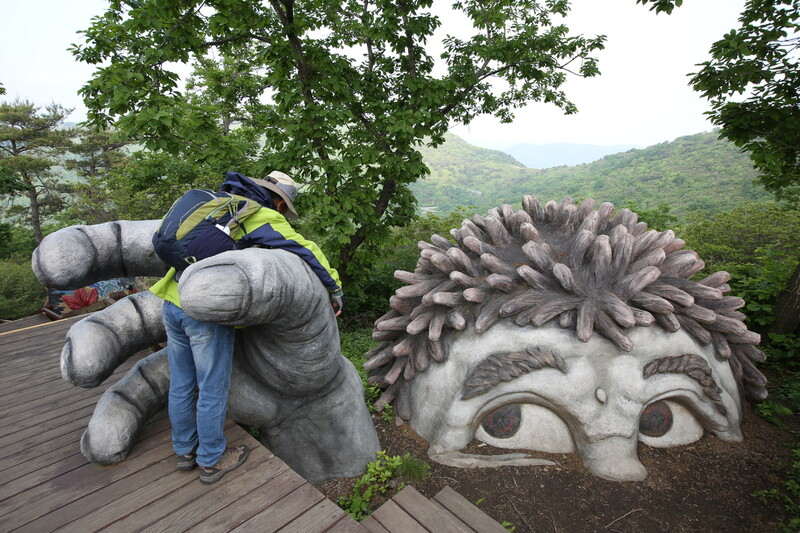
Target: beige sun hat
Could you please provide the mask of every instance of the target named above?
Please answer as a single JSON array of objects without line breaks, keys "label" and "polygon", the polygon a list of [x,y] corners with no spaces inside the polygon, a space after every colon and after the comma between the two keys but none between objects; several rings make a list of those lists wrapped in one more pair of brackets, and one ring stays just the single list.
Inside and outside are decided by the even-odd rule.
[{"label": "beige sun hat", "polygon": [[286,214],[287,218],[298,219],[299,215],[293,206],[293,202],[298,193],[299,185],[288,175],[279,171],[271,171],[265,179],[250,178],[253,182],[279,195],[286,203],[288,210]]}]

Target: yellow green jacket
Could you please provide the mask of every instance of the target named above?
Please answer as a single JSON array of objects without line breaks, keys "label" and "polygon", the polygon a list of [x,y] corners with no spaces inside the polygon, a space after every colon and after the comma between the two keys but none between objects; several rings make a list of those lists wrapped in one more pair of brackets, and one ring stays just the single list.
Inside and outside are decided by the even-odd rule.
[{"label": "yellow green jacket", "polygon": [[[304,238],[292,228],[283,215],[273,209],[262,207],[259,211],[249,216],[240,227],[236,227],[231,235],[237,243],[239,249],[255,247],[284,249],[297,255],[307,263],[329,291],[333,292],[342,288],[338,272],[332,268],[324,254],[315,243]],[[178,291],[178,284],[175,280],[176,269],[171,268],[161,280],[151,287],[150,291],[161,298],[180,306]]]}]

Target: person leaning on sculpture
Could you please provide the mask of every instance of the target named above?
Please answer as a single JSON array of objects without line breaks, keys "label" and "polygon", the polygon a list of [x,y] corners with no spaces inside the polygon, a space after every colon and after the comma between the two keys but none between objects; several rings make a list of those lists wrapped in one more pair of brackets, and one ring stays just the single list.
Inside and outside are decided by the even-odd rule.
[{"label": "person leaning on sculpture", "polygon": [[[171,268],[165,277],[151,288],[151,292],[165,300],[163,314],[168,341],[167,348],[170,373],[169,401],[168,405],[178,469],[189,470],[199,465],[201,482],[214,484],[227,472],[239,467],[246,459],[250,449],[246,446],[227,447],[224,431],[234,347],[234,330],[231,326],[193,319],[181,310],[175,268]],[[219,190],[255,200],[263,207],[244,221],[246,233],[237,227],[231,235],[240,249],[256,246],[287,250],[301,257],[312,269],[331,293],[332,304],[338,317],[342,311],[342,290],[337,271],[329,266],[327,259],[316,244],[305,239],[293,230],[284,217],[300,218],[293,204],[299,188],[289,175],[275,170],[264,179],[250,178],[235,172],[228,172]],[[211,290],[225,290],[221,287]]]},{"label": "person leaning on sculpture", "polygon": [[724,441],[742,441],[740,426],[744,394],[760,400],[766,397],[766,379],[752,362],[765,360],[757,346],[761,337],[744,326],[743,299],[729,295],[728,273],[719,271],[697,281],[690,279],[706,265],[673,231],[652,231],[628,209],[617,210],[608,202],[595,209],[591,198],[576,207],[569,198],[542,206],[534,196],[525,196],[520,211],[506,205],[470,219],[451,232],[453,241],[434,234],[429,242],[419,242],[421,254],[414,272],[396,271],[395,276],[404,283],[390,300],[391,311],[376,321],[373,339],[383,342],[366,355],[370,382],[386,389],[378,404],[392,404],[397,415],[429,442],[428,455],[438,462],[459,467],[554,464],[526,453],[468,454],[463,451],[474,438],[496,448],[551,453],[577,452],[589,470],[609,480],[642,480],[647,473],[637,456],[637,446],[671,447],[697,441],[706,429]]},{"label": "person leaning on sculpture", "polygon": [[[227,407],[228,418],[242,425],[260,430],[262,444],[310,482],[361,475],[381,447],[364,399],[362,382],[353,364],[342,355],[335,312],[341,311],[340,295],[332,294],[320,280],[321,271],[295,253],[286,250],[288,246],[227,251],[188,266],[169,290],[177,290],[182,312],[195,320],[237,327]],[[72,226],[48,235],[32,255],[32,266],[39,280],[47,286],[67,289],[121,276],[164,276],[164,263],[153,252],[152,238],[160,223],[159,219]],[[151,291],[131,295],[71,326],[61,356],[62,376],[72,384],[87,388],[99,386],[129,357],[165,340],[164,301]],[[162,350],[141,359],[100,397],[79,446],[89,461],[110,466],[125,459],[136,445],[138,433],[145,423],[160,412],[167,402],[170,376],[166,350]],[[260,232],[272,247],[291,231],[281,214],[271,209],[262,209],[259,218],[245,219],[246,228],[268,221],[239,242],[252,245]],[[226,181],[235,193],[255,181],[237,175]]]}]

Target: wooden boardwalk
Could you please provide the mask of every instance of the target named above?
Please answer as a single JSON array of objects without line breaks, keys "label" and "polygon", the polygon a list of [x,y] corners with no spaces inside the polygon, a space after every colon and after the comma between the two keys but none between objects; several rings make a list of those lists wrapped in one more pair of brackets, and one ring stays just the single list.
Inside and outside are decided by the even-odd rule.
[{"label": "wooden boardwalk", "polygon": [[237,425],[229,421],[225,431],[231,445],[247,443],[252,450],[246,464],[213,485],[204,485],[199,481],[197,471],[177,471],[171,445],[169,421],[164,411],[145,425],[129,457],[117,465],[105,467],[89,463],[80,452],[80,439],[102,391],[119,379],[144,353],[136,354],[100,387],[88,390],[74,387],[62,379],[58,365],[66,330],[80,318],[50,322],[38,316],[0,326],[0,532],[20,531],[39,532],[139,531],[158,532],[327,532],[505,532],[503,528],[450,488],[446,488],[429,501],[409,486],[360,524],[352,518]]},{"label": "wooden boardwalk", "polygon": [[373,533],[509,533],[506,529],[488,516],[450,487],[446,486],[429,501],[411,486],[407,486],[363,521],[362,525]]},{"label": "wooden boardwalk", "polygon": [[90,531],[255,531],[364,532],[364,528],[235,424],[229,423],[225,430],[230,444],[246,443],[253,449],[245,465],[209,487],[201,483],[196,472],[177,471],[171,446],[169,421],[164,412],[145,426],[130,456],[117,465],[105,467],[89,463],[80,452],[79,442],[99,396],[145,353],[132,358],[99,388],[87,390],[71,386],[60,376],[59,357],[67,329],[74,323],[73,319],[45,323],[35,318],[22,323],[0,325],[0,531],[71,531],[83,533]]}]

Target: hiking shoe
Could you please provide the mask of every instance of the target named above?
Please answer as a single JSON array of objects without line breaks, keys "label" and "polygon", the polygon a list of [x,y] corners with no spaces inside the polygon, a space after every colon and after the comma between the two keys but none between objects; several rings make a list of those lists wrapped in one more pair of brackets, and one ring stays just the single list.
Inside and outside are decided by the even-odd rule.
[{"label": "hiking shoe", "polygon": [[177,455],[177,461],[176,468],[179,470],[191,470],[197,465],[196,460],[196,455],[195,451],[185,455]]},{"label": "hiking shoe", "polygon": [[201,482],[208,484],[218,481],[224,474],[237,468],[244,463],[250,451],[248,446],[241,446],[228,448],[224,451],[222,456],[216,464],[210,467],[200,467],[200,478]]}]

